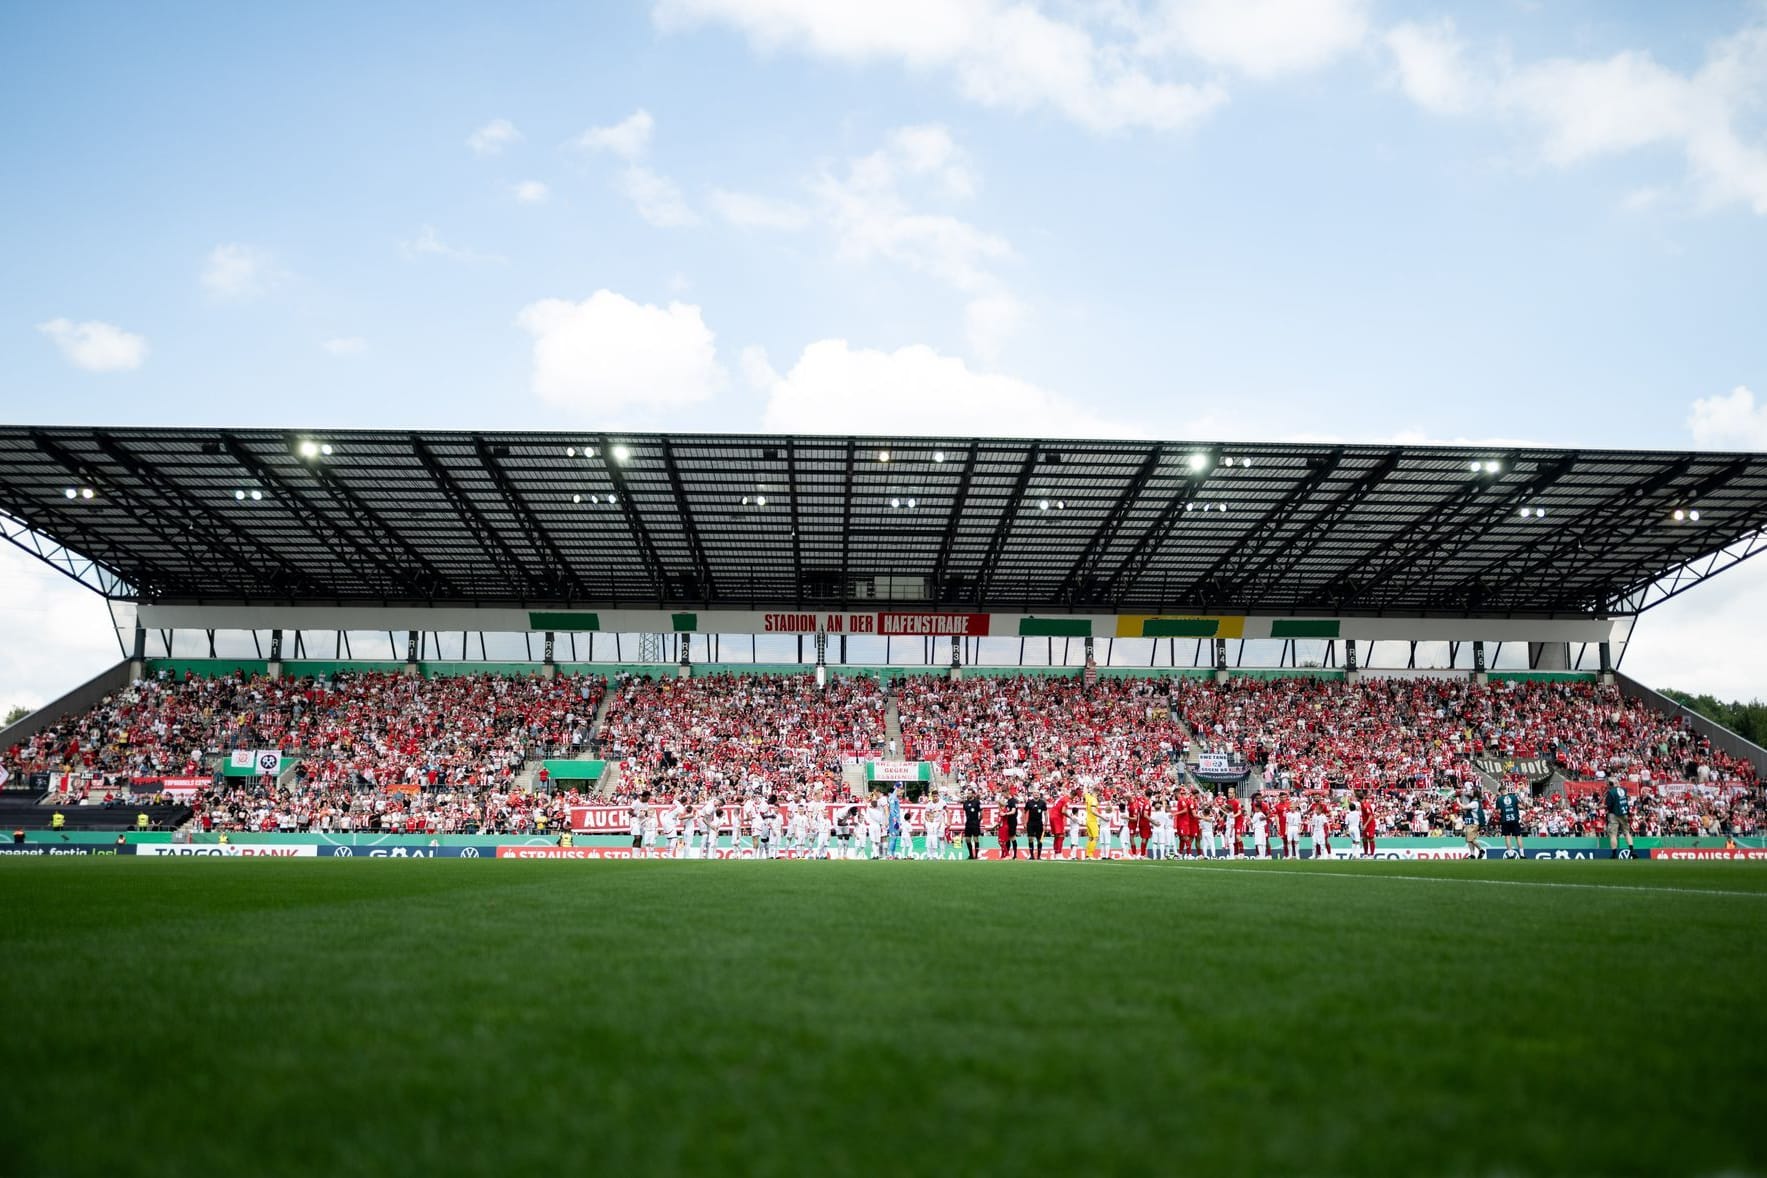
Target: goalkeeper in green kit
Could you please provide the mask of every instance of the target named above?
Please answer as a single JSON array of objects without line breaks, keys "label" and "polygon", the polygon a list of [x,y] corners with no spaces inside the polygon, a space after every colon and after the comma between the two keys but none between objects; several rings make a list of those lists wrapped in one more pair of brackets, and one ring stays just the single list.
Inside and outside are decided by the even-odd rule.
[{"label": "goalkeeper in green kit", "polygon": [[1632,800],[1623,784],[1613,780],[1606,791],[1605,806],[1607,817],[1606,828],[1614,858],[1621,858],[1618,850],[1619,837],[1623,834],[1627,845],[1626,858],[1636,858],[1633,840],[1631,817]]}]

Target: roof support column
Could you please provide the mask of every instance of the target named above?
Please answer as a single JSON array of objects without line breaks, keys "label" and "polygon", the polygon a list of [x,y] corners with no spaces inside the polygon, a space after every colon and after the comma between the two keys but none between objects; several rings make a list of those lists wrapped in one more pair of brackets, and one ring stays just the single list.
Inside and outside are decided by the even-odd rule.
[{"label": "roof support column", "polygon": [[815,666],[815,679],[819,689],[825,687],[827,682],[827,666],[826,662],[827,642],[827,634],[825,629],[817,628],[814,637],[814,644],[816,657]]},{"label": "roof support column", "polygon": [[1227,643],[1225,639],[1218,638],[1213,641],[1213,662],[1215,673],[1214,678],[1217,683],[1224,683],[1228,680]]},{"label": "roof support column", "polygon": [[551,679],[556,677],[557,669],[555,658],[555,631],[550,631],[544,632],[543,655],[541,675],[545,679]]},{"label": "roof support column", "polygon": [[953,682],[961,680],[962,674],[962,668],[960,644],[961,638],[955,635],[950,638],[951,661],[950,666],[950,678]]},{"label": "roof support column", "polygon": [[275,680],[281,678],[283,667],[283,630],[277,629],[271,631],[270,640],[270,652],[267,667],[267,674],[270,679]]},{"label": "roof support column", "polygon": [[1488,679],[1485,646],[1483,640],[1475,640],[1473,644],[1474,668],[1474,681],[1481,684],[1486,683]]},{"label": "roof support column", "polygon": [[418,630],[409,630],[407,634],[407,643],[404,673],[409,676],[415,676],[418,672],[419,634]]},{"label": "roof support column", "polygon": [[131,682],[145,678],[146,629],[137,621],[134,627],[129,665],[129,677]]},{"label": "roof support column", "polygon": [[1605,685],[1611,685],[1614,681],[1614,669],[1613,665],[1611,643],[1604,640],[1598,646],[1599,658],[1600,682]]},{"label": "roof support column", "polygon": [[1356,642],[1353,638],[1345,642],[1345,661],[1346,681],[1355,682],[1359,680],[1359,672],[1357,659]]}]

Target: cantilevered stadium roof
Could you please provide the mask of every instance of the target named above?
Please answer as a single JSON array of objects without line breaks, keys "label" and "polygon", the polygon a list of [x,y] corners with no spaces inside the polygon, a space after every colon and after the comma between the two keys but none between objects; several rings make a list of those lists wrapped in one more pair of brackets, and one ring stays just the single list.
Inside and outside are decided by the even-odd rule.
[{"label": "cantilevered stadium roof", "polygon": [[20,427],[0,427],[0,509],[5,537],[114,598],[161,603],[388,603],[779,608],[890,602],[897,606],[1049,611],[1237,611],[1296,614],[1600,615],[1636,612],[1753,553],[1767,524],[1767,454],[1492,447],[603,433]]}]

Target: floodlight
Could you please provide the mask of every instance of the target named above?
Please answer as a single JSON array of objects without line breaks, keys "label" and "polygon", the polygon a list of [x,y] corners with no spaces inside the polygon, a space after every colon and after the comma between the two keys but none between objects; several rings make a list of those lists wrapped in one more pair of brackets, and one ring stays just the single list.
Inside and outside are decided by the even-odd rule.
[{"label": "floodlight", "polygon": [[890,501],[890,506],[894,509],[900,507],[900,498],[892,498]]},{"label": "floodlight", "polygon": [[[244,501],[246,497],[246,492],[243,490],[236,490],[234,493],[234,498],[238,501]],[[70,490],[70,497],[72,493]]]},{"label": "floodlight", "polygon": [[1686,518],[1686,514],[1684,510],[1677,508],[1673,513],[1673,519],[1678,522],[1682,521]]},{"label": "floodlight", "polygon": [[1698,522],[1700,519],[1700,512],[1697,510],[1691,510],[1689,513],[1689,519],[1693,522]]},{"label": "floodlight", "polygon": [[917,501],[914,497],[907,500],[907,506],[911,511],[917,507]]},{"label": "floodlight", "polygon": [[1208,456],[1201,452],[1195,452],[1190,455],[1188,459],[1189,468],[1194,472],[1201,472],[1208,466]]},{"label": "floodlight", "polygon": [[935,451],[933,455],[933,459],[935,463],[941,463],[945,461],[945,455],[943,451]]},{"label": "floodlight", "polygon": [[83,500],[92,500],[95,496],[95,492],[91,487],[81,488],[80,495]]},{"label": "floodlight", "polygon": [[890,452],[887,450],[880,450],[877,459],[880,463],[886,463],[890,461]]},{"label": "floodlight", "polygon": [[757,496],[756,501],[756,506],[764,508],[767,503],[765,496]]},{"label": "floodlight", "polygon": [[309,439],[300,442],[299,447],[299,453],[301,457],[310,459],[318,456],[319,452],[319,444]]},{"label": "floodlight", "polygon": [[66,489],[64,493],[66,498],[71,500],[77,498],[78,493],[76,489],[71,487]]},{"label": "floodlight", "polygon": [[630,449],[626,446],[622,444],[612,447],[612,455],[616,462],[624,463],[630,458]]},{"label": "floodlight", "polygon": [[263,497],[262,491],[254,489],[250,496],[253,501],[261,501]]},{"label": "floodlight", "polygon": [[1039,505],[1040,510],[1045,511],[1049,510],[1050,506],[1050,501],[1047,499],[1041,499]]}]

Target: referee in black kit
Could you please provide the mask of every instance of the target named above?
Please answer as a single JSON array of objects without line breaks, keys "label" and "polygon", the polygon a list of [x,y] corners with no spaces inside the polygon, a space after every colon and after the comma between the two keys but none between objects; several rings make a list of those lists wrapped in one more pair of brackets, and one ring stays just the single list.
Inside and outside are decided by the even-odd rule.
[{"label": "referee in black kit", "polygon": [[977,797],[974,789],[970,788],[966,792],[962,805],[964,820],[963,836],[968,858],[972,860],[979,858],[979,845],[982,832],[982,805]]},{"label": "referee in black kit", "polygon": [[1045,828],[1047,805],[1040,788],[1029,796],[1025,804],[1025,824],[1029,857],[1033,860],[1040,860]]}]

